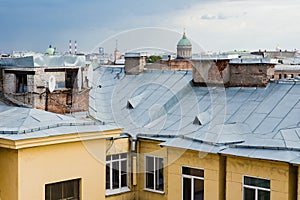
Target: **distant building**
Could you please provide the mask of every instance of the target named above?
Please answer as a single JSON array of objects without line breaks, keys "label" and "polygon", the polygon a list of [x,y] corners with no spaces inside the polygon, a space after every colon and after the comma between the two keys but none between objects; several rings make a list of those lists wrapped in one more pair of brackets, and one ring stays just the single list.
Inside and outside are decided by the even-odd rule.
[{"label": "distant building", "polygon": [[178,41],[177,46],[177,54],[176,59],[172,59],[172,56],[170,55],[169,54],[168,59],[165,58],[161,60],[162,61],[158,64],[156,63],[151,66],[152,65],[147,66],[150,70],[151,68],[158,69],[162,69],[167,70],[165,69],[172,70],[192,70],[192,64],[190,60],[192,57],[192,45],[188,38],[187,39],[186,34],[184,31],[182,38]]},{"label": "distant building", "polygon": [[290,80],[296,78],[298,78],[300,81],[300,65],[287,65],[279,64],[275,66],[275,72],[273,78],[275,80],[286,79]]},{"label": "distant building", "polygon": [[254,55],[259,55],[263,57],[264,58],[272,58],[279,59],[290,58],[294,58],[297,52],[295,51],[291,51],[283,50],[285,51],[280,50],[274,51],[265,51],[267,50],[263,51],[259,50],[260,51],[255,51],[250,53]]},{"label": "distant building", "polygon": [[184,32],[182,37],[177,44],[177,59],[191,59],[192,57],[192,46],[191,42],[187,39],[186,34],[185,32]]},{"label": "distant building", "polygon": [[[11,101],[19,105],[27,106],[58,113],[66,113],[82,111],[88,111],[89,97],[89,92],[91,85],[90,77],[92,72],[86,64],[85,60],[85,56],[67,56],[53,55],[49,56],[38,55],[34,56],[15,58],[7,58],[0,60],[1,75],[2,81],[1,88],[5,97]],[[54,77],[54,91],[49,90],[50,75]]]}]

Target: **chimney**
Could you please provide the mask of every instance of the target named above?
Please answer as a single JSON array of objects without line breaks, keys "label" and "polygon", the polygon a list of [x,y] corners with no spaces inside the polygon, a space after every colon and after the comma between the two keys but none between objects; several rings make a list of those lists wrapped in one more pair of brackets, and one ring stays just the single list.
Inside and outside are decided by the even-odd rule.
[{"label": "chimney", "polygon": [[72,54],[72,44],[70,39],[69,42],[69,54]]},{"label": "chimney", "polygon": [[77,41],[75,39],[74,49],[75,47],[74,53],[76,56],[77,52]]},{"label": "chimney", "polygon": [[243,60],[235,58],[220,58],[218,59],[206,59],[192,60],[193,64],[193,82],[195,86],[218,85],[229,87],[265,87],[268,83],[274,74],[275,66],[278,61],[274,59],[243,59]]},{"label": "chimney", "polygon": [[125,74],[132,75],[137,75],[143,72],[144,68],[146,64],[146,53],[125,53]]}]

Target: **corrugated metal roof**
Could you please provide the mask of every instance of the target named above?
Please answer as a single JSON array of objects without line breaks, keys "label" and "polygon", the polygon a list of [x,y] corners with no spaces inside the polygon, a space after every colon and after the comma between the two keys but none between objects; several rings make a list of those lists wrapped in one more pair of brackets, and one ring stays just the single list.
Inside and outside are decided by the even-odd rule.
[{"label": "corrugated metal roof", "polygon": [[[192,75],[190,71],[146,70],[138,75],[125,75],[121,68],[99,68],[95,71],[95,86],[92,91],[91,106],[95,117],[109,124],[115,124],[134,136],[140,133],[147,134],[157,134],[156,139],[161,135],[162,139],[167,135],[177,136],[173,143],[167,142],[162,144],[182,148],[188,148],[200,151],[204,151],[201,145],[197,145],[201,140],[204,145],[210,145],[212,149],[218,149],[210,152],[224,152],[218,147],[222,146],[234,155],[237,150],[240,156],[259,157],[259,153],[248,154],[257,148],[258,153],[265,146],[276,156],[270,155],[269,159],[279,160],[282,155],[282,161],[287,161],[283,154],[290,155],[289,151],[296,152],[300,142],[291,140],[298,134],[299,130],[294,131],[291,129],[300,127],[300,84],[285,84],[271,83],[265,88],[222,88],[214,87],[208,88],[191,86]],[[197,116],[199,120],[206,112],[205,119],[211,119],[205,124],[192,124]],[[126,108],[129,100],[134,104],[133,109]],[[275,153],[279,147],[281,153]],[[192,141],[192,145],[184,145]],[[269,154],[264,154],[264,158],[267,158]],[[119,78],[115,77],[119,72]]]}]

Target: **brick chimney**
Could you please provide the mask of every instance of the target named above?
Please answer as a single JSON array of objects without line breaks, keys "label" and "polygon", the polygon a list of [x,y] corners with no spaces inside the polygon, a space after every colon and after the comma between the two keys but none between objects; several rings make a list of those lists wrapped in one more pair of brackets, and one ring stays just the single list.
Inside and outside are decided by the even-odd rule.
[{"label": "brick chimney", "polygon": [[200,86],[204,86],[208,84],[217,85],[228,85],[230,81],[230,72],[229,65],[230,59],[218,59],[220,60],[214,59],[200,59],[198,60],[192,60],[193,76],[193,81],[194,85]]},{"label": "brick chimney", "polygon": [[208,84],[213,85],[223,85],[226,87],[265,87],[270,80],[274,73],[274,69],[278,61],[274,59],[241,59],[219,58],[217,59],[208,58],[204,59],[200,59],[192,60],[193,66],[193,82],[195,86],[204,86]]},{"label": "brick chimney", "polygon": [[136,75],[142,72],[143,72],[144,68],[146,64],[146,53],[125,53],[125,74],[130,75]]}]

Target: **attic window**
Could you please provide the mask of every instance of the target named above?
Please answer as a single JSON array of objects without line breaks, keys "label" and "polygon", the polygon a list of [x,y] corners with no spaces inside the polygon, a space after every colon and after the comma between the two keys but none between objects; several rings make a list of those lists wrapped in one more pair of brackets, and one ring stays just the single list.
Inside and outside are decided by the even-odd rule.
[{"label": "attic window", "polygon": [[16,89],[17,93],[23,93],[28,92],[27,78],[27,74],[16,74]]},{"label": "attic window", "polygon": [[128,101],[127,104],[127,108],[130,109],[134,109],[133,105],[129,102],[131,101]]},{"label": "attic window", "polygon": [[195,117],[194,122],[193,120],[193,124],[198,125],[204,125],[210,122],[211,120],[211,113],[210,115],[209,111],[205,111],[207,112],[203,112],[199,114],[196,116]]},{"label": "attic window", "polygon": [[143,97],[143,94],[139,94],[141,95],[138,95],[132,98],[128,99],[127,104],[127,108],[129,109],[133,109],[137,107],[142,101]]},{"label": "attic window", "polygon": [[198,125],[202,125],[202,124],[199,118],[196,116],[193,122],[193,124]]}]

